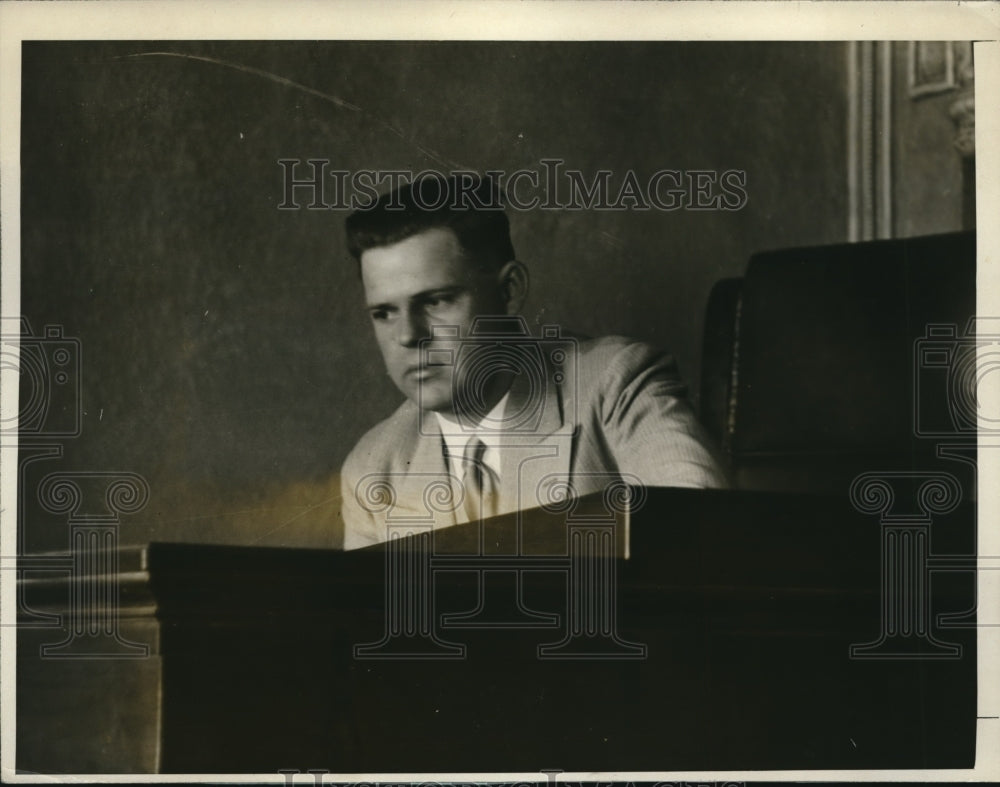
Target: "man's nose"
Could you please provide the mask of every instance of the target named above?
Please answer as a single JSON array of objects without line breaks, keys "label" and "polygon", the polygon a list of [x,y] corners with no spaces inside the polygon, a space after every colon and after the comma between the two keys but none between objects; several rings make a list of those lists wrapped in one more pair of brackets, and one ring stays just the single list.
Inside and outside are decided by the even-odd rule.
[{"label": "man's nose", "polygon": [[396,339],[401,346],[410,347],[415,346],[420,340],[428,335],[427,323],[422,311],[410,307],[402,312],[398,321]]}]

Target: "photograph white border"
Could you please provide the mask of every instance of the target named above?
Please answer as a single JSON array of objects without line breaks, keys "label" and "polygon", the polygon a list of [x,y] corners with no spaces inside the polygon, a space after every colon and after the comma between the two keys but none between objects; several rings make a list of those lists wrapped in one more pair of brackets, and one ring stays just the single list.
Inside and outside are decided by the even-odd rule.
[{"label": "photograph white border", "polygon": [[[232,2],[205,0],[96,0],[92,2],[0,2],[0,238],[2,242],[2,313],[16,316],[20,309],[19,245],[20,43],[26,40],[265,40],[403,40],[407,39],[534,40],[973,40],[975,44],[978,265],[978,314],[1000,314],[1000,131],[1000,4],[993,2],[626,2],[585,1],[485,2]],[[995,717],[978,722],[977,766],[966,770],[561,773],[556,781],[604,780],[629,781],[831,781],[982,781],[1000,778],[1000,682],[1000,628],[978,628],[979,716]],[[0,700],[0,766],[4,783],[79,782],[80,778],[19,774],[14,773],[16,605],[15,571],[0,570]],[[982,561],[984,556],[1000,556],[1000,456],[997,451],[979,451],[979,595],[981,615],[988,620],[1000,620],[1000,576]],[[6,444],[0,469],[0,567],[13,569],[16,552],[17,447]],[[328,774],[325,781],[544,781],[540,773],[456,774]],[[83,781],[128,782],[199,782],[286,783],[281,774],[144,775],[106,776],[86,774]],[[0,384],[1,413],[17,413],[17,378],[5,374]],[[312,775],[302,774],[294,783],[313,783]],[[991,401],[1000,401],[1000,391],[990,392]]]}]

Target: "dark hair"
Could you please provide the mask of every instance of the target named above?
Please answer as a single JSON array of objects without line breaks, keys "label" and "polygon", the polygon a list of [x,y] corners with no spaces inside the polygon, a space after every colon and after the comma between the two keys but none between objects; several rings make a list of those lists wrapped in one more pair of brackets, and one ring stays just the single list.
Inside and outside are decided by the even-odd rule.
[{"label": "dark hair", "polygon": [[346,219],[347,246],[352,256],[359,261],[363,252],[369,249],[393,244],[432,228],[446,228],[454,232],[462,248],[472,262],[485,266],[499,266],[515,257],[509,231],[509,221],[503,209],[503,195],[491,179],[467,171],[445,177],[439,174],[427,174],[393,191],[382,194],[370,208],[357,210]]}]

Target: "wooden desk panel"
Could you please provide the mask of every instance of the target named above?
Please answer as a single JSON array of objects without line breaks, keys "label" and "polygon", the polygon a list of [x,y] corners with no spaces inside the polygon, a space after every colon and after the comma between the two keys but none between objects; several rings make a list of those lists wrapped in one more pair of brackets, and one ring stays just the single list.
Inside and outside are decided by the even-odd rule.
[{"label": "wooden desk panel", "polygon": [[[265,772],[317,768],[334,772],[741,769],[970,767],[974,762],[976,713],[975,628],[933,629],[934,636],[963,648],[961,658],[851,659],[849,647],[876,639],[880,630],[880,524],[842,500],[760,494],[658,490],[630,523],[631,559],[617,562],[616,632],[622,643],[645,646],[644,659],[543,659],[537,649],[565,638],[568,619],[564,520],[534,512],[522,524],[541,546],[523,577],[522,604],[540,615],[558,615],[559,623],[525,628],[459,628],[442,624],[447,615],[474,609],[480,593],[475,560],[455,563],[479,532],[473,525],[437,532],[431,557],[435,594],[434,634],[444,643],[464,647],[464,657],[435,660],[356,659],[353,647],[384,638],[386,550],[382,545],[355,553],[156,544],[146,549],[146,589],[155,602],[154,658],[114,664],[82,663],[67,668],[32,657],[34,645],[23,635],[18,684],[22,699],[40,690],[40,703],[19,703],[18,767],[34,770],[151,771],[152,731],[158,730],[159,766],[163,772]],[[933,554],[969,554],[975,511],[965,505],[933,524]],[[968,571],[933,575],[932,612],[960,612],[973,606],[974,575]],[[64,733],[77,743],[56,748],[42,744],[58,720],[75,715],[90,696],[120,709],[118,726],[99,713]],[[491,599],[513,599],[512,562],[497,559],[487,587]],[[490,543],[510,543],[515,523],[508,518],[491,523]],[[159,714],[149,698],[159,679]]]}]

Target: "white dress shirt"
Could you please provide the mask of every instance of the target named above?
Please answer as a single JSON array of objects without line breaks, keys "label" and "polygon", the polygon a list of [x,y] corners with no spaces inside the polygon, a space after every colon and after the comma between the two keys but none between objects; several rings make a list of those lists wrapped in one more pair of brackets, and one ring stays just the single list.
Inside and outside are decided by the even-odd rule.
[{"label": "white dress shirt", "polygon": [[509,394],[507,392],[489,413],[482,419],[474,430],[463,429],[458,423],[435,411],[442,431],[443,443],[442,449],[447,458],[449,472],[458,479],[464,478],[463,459],[466,446],[473,437],[479,437],[486,447],[483,457],[484,464],[499,478],[501,465],[499,452],[503,431],[496,425],[501,424]]}]

